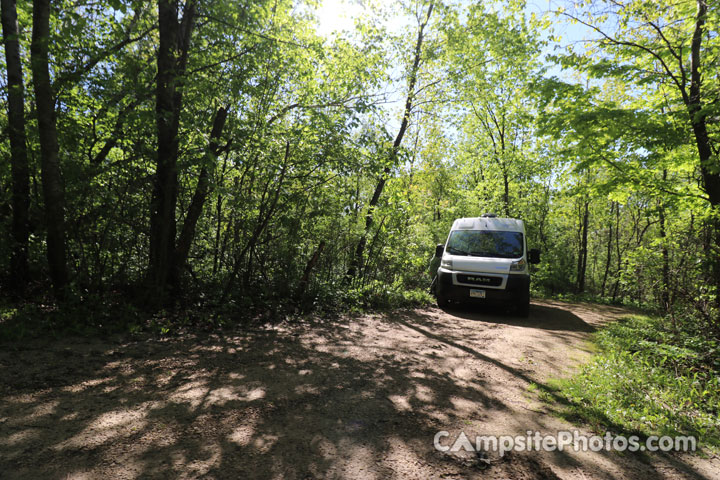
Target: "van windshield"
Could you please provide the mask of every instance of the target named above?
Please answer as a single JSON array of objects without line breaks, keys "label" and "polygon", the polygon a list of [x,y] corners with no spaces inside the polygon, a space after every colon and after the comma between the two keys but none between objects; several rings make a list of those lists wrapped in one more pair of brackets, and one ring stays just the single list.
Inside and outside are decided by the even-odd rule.
[{"label": "van windshield", "polygon": [[457,230],[451,232],[446,249],[447,252],[454,255],[465,255],[489,257],[502,258],[518,258],[523,256],[523,234],[519,232],[472,230]]}]

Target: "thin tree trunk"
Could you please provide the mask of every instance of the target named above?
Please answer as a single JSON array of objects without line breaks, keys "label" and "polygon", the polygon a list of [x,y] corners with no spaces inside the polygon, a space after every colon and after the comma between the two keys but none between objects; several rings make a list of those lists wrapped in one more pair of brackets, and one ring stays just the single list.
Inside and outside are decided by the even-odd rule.
[{"label": "thin tree trunk", "polygon": [[509,181],[507,172],[503,167],[503,178],[504,192],[503,194],[504,212],[507,218],[511,216],[510,211],[510,206],[509,185]]},{"label": "thin tree trunk", "polygon": [[[372,259],[374,250],[375,250],[375,245],[382,230],[385,221],[387,217],[385,215],[380,222],[372,239],[369,246],[368,251],[367,258],[363,266],[363,270],[367,271]],[[367,276],[363,276],[362,281],[362,287],[366,285]]]},{"label": "thin tree trunk", "polygon": [[47,255],[50,273],[56,297],[61,300],[65,297],[68,278],[66,263],[64,204],[64,194],[59,157],[54,94],[49,72],[48,53],[50,37],[50,0],[36,0],[33,4],[33,25],[31,49],[31,63],[37,113],[41,160],[41,171],[47,233]]},{"label": "thin tree trunk", "polygon": [[[414,59],[410,71],[406,101],[400,128],[395,138],[389,157],[389,165],[394,165],[404,136],[408,127],[414,99],[416,82],[421,59],[424,30],[428,23],[435,4],[431,3],[424,21],[419,26],[414,54]],[[357,276],[363,264],[363,258],[368,236],[374,222],[374,211],[385,186],[386,178],[390,173],[390,167],[386,167],[380,177],[368,206],[364,231],[356,246],[355,253],[350,266],[346,275],[348,281]]]},{"label": "thin tree trunk", "polygon": [[589,203],[586,199],[584,203],[581,227],[581,243],[578,258],[577,283],[577,289],[578,293],[583,293],[585,289],[585,279],[587,259],[587,241],[588,231],[589,209]]},{"label": "thin tree trunk", "polygon": [[178,181],[177,163],[179,144],[178,134],[180,114],[182,107],[182,90],[195,14],[195,3],[191,1],[185,5],[182,19],[178,19],[179,11],[179,1],[158,0],[159,42],[157,61],[158,68],[156,94],[157,152],[157,168],[151,206],[150,245],[147,279],[150,295],[154,302],[165,302],[166,291],[172,268],[172,259],[175,248],[176,224],[176,212]]},{"label": "thin tree trunk", "polygon": [[669,275],[669,254],[667,246],[666,220],[665,215],[665,209],[661,206],[659,210],[660,224],[660,234],[662,245],[662,256],[663,260],[662,267],[661,302],[663,310],[667,313],[669,311],[670,303],[669,286],[670,282]]},{"label": "thin tree trunk", "polygon": [[[212,273],[214,277],[217,273],[219,266],[219,262],[222,257],[222,253],[220,252],[222,217],[223,195],[218,194],[216,206],[216,215],[215,236],[213,260],[213,268]],[[224,176],[227,165],[228,153],[226,152],[220,177],[220,182],[224,182]]]},{"label": "thin tree trunk", "polygon": [[[667,245],[666,220],[665,213],[665,208],[661,202],[659,209],[660,234],[662,245],[662,259],[663,257],[662,270],[661,301],[663,310],[668,314],[670,307],[670,294],[669,290],[670,286],[669,263],[669,253]],[[663,181],[667,180],[667,170],[664,168],[662,177]]]},{"label": "thin tree trunk", "polygon": [[16,0],[2,0],[0,4],[7,71],[8,101],[8,131],[10,142],[10,155],[12,179],[12,252],[10,269],[11,283],[16,290],[22,292],[26,285],[29,277],[28,258],[30,189],[29,182],[29,170],[27,154],[24,108],[24,88],[22,66],[20,55],[16,5]]},{"label": "thin tree trunk", "polygon": [[622,267],[622,254],[620,244],[620,205],[621,204],[617,203],[616,207],[615,244],[616,251],[617,257],[617,266],[615,283],[614,283],[612,299],[615,303],[619,290],[619,286],[620,278]]},{"label": "thin tree trunk", "polygon": [[605,297],[605,292],[607,280],[611,263],[612,251],[613,229],[612,218],[615,206],[615,202],[611,202],[610,209],[610,218],[608,230],[607,249],[607,254],[605,266],[601,288],[601,297]]},{"label": "thin tree trunk", "polygon": [[185,265],[195,234],[197,223],[201,215],[204,204],[211,189],[208,170],[208,163],[215,163],[220,152],[219,140],[222,134],[227,114],[227,108],[221,107],[216,111],[205,161],[201,168],[196,186],[175,250],[173,262],[172,282],[175,287],[179,287],[180,274]]},{"label": "thin tree trunk", "polygon": [[325,246],[325,241],[321,241],[317,248],[308,262],[305,268],[297,289],[295,296],[298,302],[302,301],[310,279],[310,276]]}]

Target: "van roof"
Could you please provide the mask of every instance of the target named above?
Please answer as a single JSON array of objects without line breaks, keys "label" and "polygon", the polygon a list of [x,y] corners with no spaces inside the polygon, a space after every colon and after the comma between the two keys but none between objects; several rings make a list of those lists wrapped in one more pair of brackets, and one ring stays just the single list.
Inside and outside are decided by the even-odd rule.
[{"label": "van roof", "polygon": [[525,234],[524,223],[522,220],[510,218],[479,217],[457,218],[453,223],[452,230],[486,230],[520,232]]}]

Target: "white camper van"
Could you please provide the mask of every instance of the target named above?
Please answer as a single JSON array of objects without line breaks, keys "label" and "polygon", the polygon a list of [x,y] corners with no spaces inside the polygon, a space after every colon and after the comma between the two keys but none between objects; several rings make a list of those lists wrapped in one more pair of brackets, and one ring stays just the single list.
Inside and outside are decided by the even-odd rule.
[{"label": "white camper van", "polygon": [[539,263],[539,250],[528,251],[523,220],[508,218],[498,218],[493,214],[486,214],[479,218],[461,218],[454,221],[446,243],[436,246],[436,257],[441,258],[435,285],[435,293],[439,307],[444,307],[451,303],[480,302],[505,304],[514,307],[520,315],[527,316],[529,311],[529,292],[530,280],[528,263]]}]

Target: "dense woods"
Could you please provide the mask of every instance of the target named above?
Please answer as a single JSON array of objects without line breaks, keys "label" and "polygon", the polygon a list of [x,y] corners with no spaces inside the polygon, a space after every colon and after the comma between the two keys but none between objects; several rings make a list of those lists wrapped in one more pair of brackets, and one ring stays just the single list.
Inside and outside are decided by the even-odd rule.
[{"label": "dense woods", "polygon": [[[328,308],[349,305],[384,306],[427,298],[429,260],[455,218],[492,212],[525,220],[530,246],[543,250],[543,261],[532,270],[532,289],[539,295],[579,294],[661,310],[675,321],[692,321],[720,332],[720,269],[720,4],[706,0],[582,2],[542,13],[518,1],[497,3],[424,1],[370,6],[351,32],[318,34],[315,2],[202,0],[99,0],[91,2],[2,0],[3,45],[0,104],[0,266],[4,296],[62,304],[118,298],[151,309],[188,305],[244,311],[278,306]],[[567,42],[558,24],[585,36]]]}]

